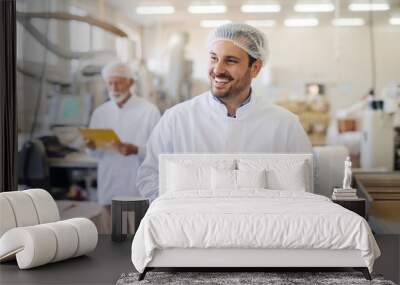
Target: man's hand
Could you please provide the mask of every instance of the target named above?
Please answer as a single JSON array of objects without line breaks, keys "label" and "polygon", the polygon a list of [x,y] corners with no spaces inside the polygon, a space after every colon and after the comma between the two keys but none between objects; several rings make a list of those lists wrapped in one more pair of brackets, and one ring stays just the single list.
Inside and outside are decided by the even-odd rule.
[{"label": "man's hand", "polygon": [[138,152],[138,148],[136,145],[127,143],[115,143],[114,145],[117,151],[121,154],[125,156],[137,154]]},{"label": "man's hand", "polygon": [[94,150],[96,149],[96,145],[95,144],[92,140],[89,139],[85,139],[85,141],[86,147],[90,149],[90,150]]}]

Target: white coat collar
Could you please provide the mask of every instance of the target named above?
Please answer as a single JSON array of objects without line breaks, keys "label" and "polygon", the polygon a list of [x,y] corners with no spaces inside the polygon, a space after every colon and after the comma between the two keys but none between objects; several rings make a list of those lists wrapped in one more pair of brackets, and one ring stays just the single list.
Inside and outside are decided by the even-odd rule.
[{"label": "white coat collar", "polygon": [[227,109],[225,105],[221,102],[218,99],[217,101],[211,92],[212,91],[208,91],[208,101],[211,106],[211,108],[221,116],[227,119],[234,120],[240,119],[244,118],[250,114],[251,114],[256,105],[255,103],[256,99],[252,91],[252,94],[250,100],[248,103],[240,107],[236,110],[236,118],[230,117],[228,117],[227,112],[228,114]]}]

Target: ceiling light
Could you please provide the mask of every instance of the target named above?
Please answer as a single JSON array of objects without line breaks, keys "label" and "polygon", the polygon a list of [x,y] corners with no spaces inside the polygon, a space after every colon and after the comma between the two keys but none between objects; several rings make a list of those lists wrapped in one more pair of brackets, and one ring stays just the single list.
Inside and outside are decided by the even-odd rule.
[{"label": "ceiling light", "polygon": [[249,21],[245,21],[245,23],[254,27],[274,27],[276,25],[276,21],[272,20],[247,20]]},{"label": "ceiling light", "polygon": [[214,28],[224,24],[230,23],[232,21],[228,20],[203,20],[200,22],[200,26],[204,28]]},{"label": "ceiling light", "polygon": [[226,6],[224,5],[193,5],[188,7],[188,12],[194,14],[216,14],[225,13],[226,11]]},{"label": "ceiling light", "polygon": [[400,16],[398,17],[391,17],[389,21],[391,25],[400,25]]},{"label": "ceiling light", "polygon": [[365,23],[364,19],[360,18],[337,18],[332,20],[332,24],[335,26],[361,26],[365,25]]},{"label": "ceiling light", "polygon": [[162,14],[172,14],[175,12],[175,8],[172,6],[137,6],[136,9],[136,13],[139,14],[143,15]]},{"label": "ceiling light", "polygon": [[331,12],[335,10],[335,6],[333,4],[329,3],[317,3],[313,4],[297,4],[294,6],[294,10],[297,12]]},{"label": "ceiling light", "polygon": [[280,12],[281,10],[281,6],[278,4],[246,4],[241,6],[241,11],[244,13],[273,13]]},{"label": "ceiling light", "polygon": [[383,3],[351,3],[349,6],[349,10],[354,11],[386,11],[390,9],[390,5],[387,3],[381,2]]},{"label": "ceiling light", "polygon": [[318,26],[319,22],[318,19],[314,18],[291,18],[289,19],[285,19],[284,24],[288,27],[309,27]]}]

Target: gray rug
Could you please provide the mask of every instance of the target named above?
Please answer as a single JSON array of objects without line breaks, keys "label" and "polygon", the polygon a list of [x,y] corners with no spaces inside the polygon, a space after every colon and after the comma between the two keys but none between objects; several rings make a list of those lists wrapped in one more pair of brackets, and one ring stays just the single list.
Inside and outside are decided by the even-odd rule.
[{"label": "gray rug", "polygon": [[278,285],[317,284],[338,285],[357,284],[396,285],[392,281],[384,280],[382,276],[372,275],[373,281],[366,280],[360,272],[148,272],[144,280],[138,281],[139,273],[134,273],[122,274],[116,285],[129,285],[138,284],[142,285],[149,284],[155,284],[159,285],[168,284],[176,285],[197,284],[229,285],[236,284],[257,284]]}]

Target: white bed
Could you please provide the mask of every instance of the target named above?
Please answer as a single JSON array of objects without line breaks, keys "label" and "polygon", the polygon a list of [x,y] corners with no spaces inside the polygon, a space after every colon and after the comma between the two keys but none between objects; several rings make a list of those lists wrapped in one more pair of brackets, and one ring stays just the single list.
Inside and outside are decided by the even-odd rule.
[{"label": "white bed", "polygon": [[[141,223],[132,243],[132,261],[137,270],[143,274],[139,277],[143,279],[147,270],[157,267],[293,267],[352,267],[361,269],[366,278],[370,278],[374,260],[381,254],[367,222],[358,215],[339,206],[325,197],[313,194],[313,159],[311,154],[172,154],[160,156],[159,173],[160,177],[160,197],[153,202]],[[262,188],[262,180],[264,174],[266,182]],[[231,178],[233,174],[234,187],[230,184]],[[208,171],[211,166],[211,175]]]}]

